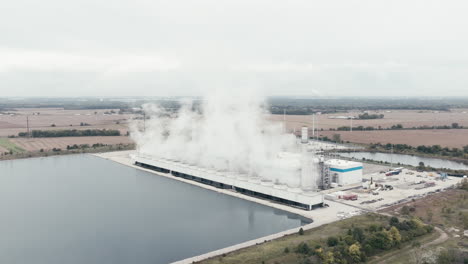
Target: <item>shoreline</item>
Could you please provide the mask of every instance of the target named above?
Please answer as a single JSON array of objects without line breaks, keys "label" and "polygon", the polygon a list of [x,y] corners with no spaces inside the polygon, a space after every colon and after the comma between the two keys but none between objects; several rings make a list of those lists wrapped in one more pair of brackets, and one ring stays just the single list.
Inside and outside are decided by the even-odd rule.
[{"label": "shoreline", "polygon": [[114,144],[95,148],[73,149],[68,150],[66,149],[58,151],[49,150],[43,151],[28,151],[6,155],[0,156],[0,161],[15,160],[34,158],[48,157],[57,156],[71,155],[80,154],[92,154],[108,152],[119,152],[123,151],[134,150],[134,144]]},{"label": "shoreline", "polygon": [[339,213],[352,213],[359,214],[363,211],[348,205],[327,200],[328,207],[319,208],[311,211],[307,211],[296,208],[249,196],[229,190],[216,188],[212,186],[181,178],[174,177],[171,175],[158,172],[132,164],[129,155],[135,151],[129,151],[123,151],[99,153],[93,153],[92,155],[115,162],[160,176],[186,183],[216,192],[221,193],[281,210],[310,219],[313,222],[299,227],[287,230],[241,243],[188,258],[173,262],[176,264],[187,264],[207,259],[248,247],[298,232],[300,228],[307,230],[326,224],[341,220],[337,215]]}]

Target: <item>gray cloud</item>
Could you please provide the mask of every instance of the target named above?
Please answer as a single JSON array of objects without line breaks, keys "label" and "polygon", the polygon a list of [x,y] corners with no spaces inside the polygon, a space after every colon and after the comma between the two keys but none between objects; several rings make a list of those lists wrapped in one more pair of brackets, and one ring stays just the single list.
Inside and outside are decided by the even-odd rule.
[{"label": "gray cloud", "polygon": [[264,93],[274,95],[397,95],[401,93],[410,95],[468,95],[468,51],[467,18],[464,12],[468,6],[465,1],[385,1],[381,0],[365,1],[245,1],[206,0],[202,1],[89,1],[63,1],[55,0],[33,1],[16,0],[3,3],[0,12],[0,96],[29,95],[139,95],[196,95],[212,89],[237,89],[241,87],[260,87]]}]

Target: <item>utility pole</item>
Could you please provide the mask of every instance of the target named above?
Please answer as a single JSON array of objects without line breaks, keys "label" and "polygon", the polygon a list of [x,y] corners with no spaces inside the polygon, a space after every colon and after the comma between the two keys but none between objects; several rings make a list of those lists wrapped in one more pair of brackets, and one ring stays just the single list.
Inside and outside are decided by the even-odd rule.
[{"label": "utility pole", "polygon": [[[319,131],[318,133],[319,129],[319,124],[318,126],[319,121],[318,123],[319,119],[318,121],[319,118],[317,118],[315,124],[316,135],[315,133],[316,137],[316,140],[318,140],[319,136]],[[321,115],[321,111],[320,113],[317,114],[320,115]]]},{"label": "utility pole", "polygon": [[29,115],[26,115],[26,119],[27,123],[26,126],[27,124],[27,136],[29,139],[30,135],[29,122]]},{"label": "utility pole", "polygon": [[391,170],[393,167],[393,144],[391,144]]},{"label": "utility pole", "polygon": [[315,114],[312,114],[312,137],[314,140],[315,134]]}]

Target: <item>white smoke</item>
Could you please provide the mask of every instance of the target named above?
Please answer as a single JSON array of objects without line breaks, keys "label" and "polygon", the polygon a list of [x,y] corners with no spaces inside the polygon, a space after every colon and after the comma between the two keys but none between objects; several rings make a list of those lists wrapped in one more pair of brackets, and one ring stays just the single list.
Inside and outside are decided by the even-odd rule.
[{"label": "white smoke", "polygon": [[162,108],[153,104],[148,104],[143,106],[145,112],[151,119],[146,120],[145,131],[133,124],[131,135],[137,144],[139,152],[144,154],[171,159],[207,168],[244,173],[251,177],[260,177],[264,180],[279,182],[297,188],[300,184],[300,159],[294,154],[285,155],[284,151],[297,151],[296,139],[294,135],[284,133],[282,124],[269,122],[263,117],[267,114],[262,106],[266,103],[260,96],[238,96],[234,94],[214,93],[204,97],[201,104],[202,114],[193,111],[192,102],[184,101],[181,108],[176,114],[167,112]]}]

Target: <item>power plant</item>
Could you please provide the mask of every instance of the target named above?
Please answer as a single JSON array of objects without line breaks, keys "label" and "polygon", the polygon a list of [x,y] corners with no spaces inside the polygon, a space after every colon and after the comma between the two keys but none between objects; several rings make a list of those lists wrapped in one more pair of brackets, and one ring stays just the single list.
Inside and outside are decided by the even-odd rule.
[{"label": "power plant", "polygon": [[[358,183],[362,182],[362,163],[339,160],[328,160],[318,155],[317,150],[313,148],[314,142],[309,142],[308,128],[304,126],[301,130],[301,136],[298,141],[299,149],[298,153],[290,152],[278,153],[276,160],[300,171],[284,170],[285,177],[294,178],[299,176],[299,184],[290,184],[276,180],[272,181],[268,175],[260,175],[238,171],[204,167],[197,164],[192,164],[179,160],[146,154],[139,152],[131,156],[133,163],[139,166],[169,175],[225,189],[231,189],[239,193],[288,205],[306,210],[311,210],[324,205],[324,195],[321,191],[330,188]],[[298,182],[293,180],[289,182]]]}]

